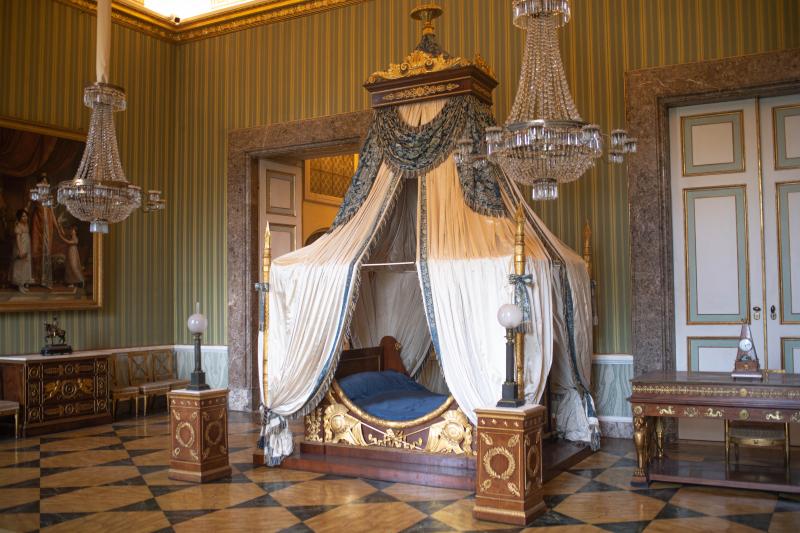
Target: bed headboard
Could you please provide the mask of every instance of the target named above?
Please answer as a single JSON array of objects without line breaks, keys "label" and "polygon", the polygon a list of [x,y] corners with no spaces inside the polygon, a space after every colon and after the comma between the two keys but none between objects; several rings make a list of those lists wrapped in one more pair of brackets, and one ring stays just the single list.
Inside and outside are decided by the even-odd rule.
[{"label": "bed headboard", "polygon": [[408,375],[400,356],[401,345],[394,337],[386,336],[381,339],[379,346],[375,347],[347,350],[342,352],[338,367],[334,376],[338,379],[361,372],[392,370]]}]

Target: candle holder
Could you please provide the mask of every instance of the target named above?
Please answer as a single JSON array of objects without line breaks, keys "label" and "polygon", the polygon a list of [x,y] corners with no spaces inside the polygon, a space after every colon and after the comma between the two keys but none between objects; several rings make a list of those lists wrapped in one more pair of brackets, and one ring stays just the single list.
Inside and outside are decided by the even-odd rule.
[{"label": "candle holder", "polygon": [[195,309],[195,313],[189,317],[187,324],[188,328],[193,335],[194,341],[194,352],[195,366],[194,370],[191,374],[190,383],[186,388],[187,390],[198,391],[211,389],[205,380],[205,374],[202,368],[201,341],[202,335],[207,327],[207,320],[205,316],[200,313],[200,305],[197,301]]},{"label": "candle holder", "polygon": [[497,402],[497,407],[519,407],[525,403],[518,393],[518,386],[515,380],[515,329],[519,326],[522,321],[522,311],[516,304],[504,304],[499,308],[497,316],[499,322],[506,330],[506,379],[502,387],[502,395],[501,400]]}]

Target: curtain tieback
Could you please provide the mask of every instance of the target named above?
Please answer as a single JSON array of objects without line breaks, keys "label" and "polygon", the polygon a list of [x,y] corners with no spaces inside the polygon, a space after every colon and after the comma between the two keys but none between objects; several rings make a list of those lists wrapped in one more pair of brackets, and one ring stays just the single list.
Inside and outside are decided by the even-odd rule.
[{"label": "curtain tieback", "polygon": [[518,327],[516,331],[527,333],[532,333],[531,318],[531,307],[528,293],[525,286],[533,282],[533,276],[530,274],[521,275],[509,274],[509,283],[514,286],[514,303],[521,308],[523,317],[522,322]]}]

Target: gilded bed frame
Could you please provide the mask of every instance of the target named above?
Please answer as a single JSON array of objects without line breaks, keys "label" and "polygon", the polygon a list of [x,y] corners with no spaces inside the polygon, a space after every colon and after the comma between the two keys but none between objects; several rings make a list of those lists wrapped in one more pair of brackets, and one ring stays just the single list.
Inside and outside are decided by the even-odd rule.
[{"label": "gilded bed frame", "polygon": [[352,374],[369,371],[395,370],[407,374],[400,355],[401,345],[392,337],[384,337],[378,347],[343,351],[331,388],[325,398],[313,412],[305,416],[305,441],[309,443],[343,445],[359,448],[382,447],[437,454],[474,455],[473,442],[474,428],[451,395],[437,409],[417,419],[406,421],[393,421],[380,419],[365,412],[349,399],[336,380]]}]

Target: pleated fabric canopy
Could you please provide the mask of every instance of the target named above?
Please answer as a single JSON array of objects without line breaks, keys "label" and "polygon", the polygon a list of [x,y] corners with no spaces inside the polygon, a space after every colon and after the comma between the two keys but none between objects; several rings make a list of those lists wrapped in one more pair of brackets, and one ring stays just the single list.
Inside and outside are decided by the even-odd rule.
[{"label": "pleated fabric canopy", "polygon": [[[276,259],[271,265],[268,283],[269,319],[259,333],[259,364],[263,418],[260,446],[264,449],[266,465],[275,465],[292,452],[292,438],[286,419],[310,413],[327,393],[346,342],[355,347],[375,346],[383,335],[392,335],[404,346],[401,355],[410,376],[436,380],[420,370],[435,356],[445,386],[468,418],[475,424],[475,408],[495,406],[505,377],[505,332],[495,318],[498,308],[516,297],[508,276],[514,272],[515,211],[522,205],[525,219],[526,271],[531,280],[518,288],[525,294],[524,394],[528,404],[540,402],[549,376],[557,431],[565,438],[599,444],[599,429],[590,392],[591,346],[591,305],[589,276],[583,259],[554,236],[529,207],[517,187],[498,168],[484,160],[457,164],[454,153],[463,138],[480,147],[486,128],[495,124],[491,111],[491,80],[485,71],[443,52],[429,30],[415,51],[395,74],[380,73],[392,89],[373,92],[373,119],[359,155],[359,164],[331,230],[312,244]],[[416,77],[414,88],[398,91],[395,79],[404,75],[422,60],[423,70],[441,70]],[[375,269],[371,265],[387,263],[406,266]],[[435,78],[427,87],[419,81],[429,74]],[[457,76],[445,84],[442,73]]]}]

